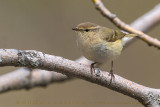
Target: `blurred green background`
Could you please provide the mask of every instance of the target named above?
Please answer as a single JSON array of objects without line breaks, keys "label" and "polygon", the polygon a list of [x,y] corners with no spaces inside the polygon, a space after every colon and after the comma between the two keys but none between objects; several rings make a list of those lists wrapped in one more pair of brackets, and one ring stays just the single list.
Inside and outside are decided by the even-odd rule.
[{"label": "blurred green background", "polygon": [[[90,21],[98,24],[112,28],[117,29],[112,23],[101,15],[95,8],[91,0],[0,0],[0,48],[13,48],[27,50],[32,50],[32,49],[59,56],[73,60],[81,56],[81,54],[76,45],[75,31],[74,33],[71,28],[82,22]],[[144,107],[133,99],[129,97],[98,85],[87,82],[79,79],[74,80],[62,83],[56,83],[52,84],[45,88],[38,87],[30,90],[29,91],[25,90],[11,91],[0,95],[0,102],[1,106],[10,107],[8,106],[25,107],[45,107],[43,106],[52,107],[95,107],[99,106],[102,107]],[[143,85],[150,87],[156,88],[160,88],[159,84],[160,78],[159,79],[160,71],[160,51],[153,47],[149,47],[142,40],[138,40],[127,48],[115,63],[115,73],[123,77]],[[104,4],[114,13],[124,21],[127,23],[130,23],[154,7],[160,1],[152,0],[131,0],[103,0]],[[153,36],[159,38],[160,32],[159,33],[160,26],[156,26],[153,30],[148,32],[148,34]],[[5,67],[1,68],[1,75],[11,71],[18,68],[10,67]]]}]

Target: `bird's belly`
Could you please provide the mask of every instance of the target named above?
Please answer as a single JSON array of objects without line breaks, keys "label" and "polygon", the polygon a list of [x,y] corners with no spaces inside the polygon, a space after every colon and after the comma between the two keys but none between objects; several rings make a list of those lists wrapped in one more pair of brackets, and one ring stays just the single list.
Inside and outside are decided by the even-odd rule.
[{"label": "bird's belly", "polygon": [[81,47],[83,55],[88,59],[93,61],[96,62],[101,63],[105,63],[105,62],[113,60],[117,58],[121,53],[122,48],[123,48],[121,43],[119,41],[118,43],[114,43],[108,44],[102,43],[94,44],[94,47],[92,43],[92,46],[87,45],[82,47]]},{"label": "bird's belly", "polygon": [[102,46],[97,46],[93,48],[91,47],[87,49],[85,49],[82,51],[84,56],[88,59],[93,61],[96,62],[103,63],[110,59],[111,59],[112,55],[111,53],[105,46],[101,45]]}]

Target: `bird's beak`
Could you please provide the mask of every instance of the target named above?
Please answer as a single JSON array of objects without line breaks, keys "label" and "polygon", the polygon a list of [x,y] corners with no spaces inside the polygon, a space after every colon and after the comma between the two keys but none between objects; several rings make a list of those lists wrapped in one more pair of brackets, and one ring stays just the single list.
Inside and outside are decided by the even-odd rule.
[{"label": "bird's beak", "polygon": [[71,28],[73,29],[71,30],[78,31],[80,30],[76,27],[75,27],[73,28]]}]

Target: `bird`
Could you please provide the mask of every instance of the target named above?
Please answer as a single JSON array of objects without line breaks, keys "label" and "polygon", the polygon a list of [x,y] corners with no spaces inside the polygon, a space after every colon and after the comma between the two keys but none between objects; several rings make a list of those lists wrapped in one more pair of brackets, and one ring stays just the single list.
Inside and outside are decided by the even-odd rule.
[{"label": "bird", "polygon": [[92,76],[94,71],[95,73],[95,65],[99,66],[105,64],[109,62],[111,62],[111,68],[109,72],[109,76],[111,76],[111,81],[110,81],[111,83],[113,78],[114,79],[115,77],[113,73],[113,63],[115,59],[120,56],[123,48],[123,43],[122,39],[125,37],[131,37],[138,36],[135,34],[127,34],[118,30],[116,30],[101,26],[94,23],[89,22],[85,22],[77,25],[76,27],[72,28],[77,34],[77,43],[79,48],[82,53],[82,55],[93,62],[90,66],[90,69]]}]

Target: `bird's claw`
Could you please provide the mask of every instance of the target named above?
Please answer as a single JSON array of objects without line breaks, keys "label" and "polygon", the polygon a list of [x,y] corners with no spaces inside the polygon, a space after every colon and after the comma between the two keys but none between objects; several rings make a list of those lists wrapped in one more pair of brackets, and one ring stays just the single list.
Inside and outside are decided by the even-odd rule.
[{"label": "bird's claw", "polygon": [[97,64],[97,62],[95,62],[91,64],[90,69],[91,74],[92,76],[94,71],[95,73],[95,64]]},{"label": "bird's claw", "polygon": [[109,76],[111,76],[110,83],[111,84],[113,79],[115,79],[115,77],[113,73],[113,70],[111,69],[108,75]]}]

